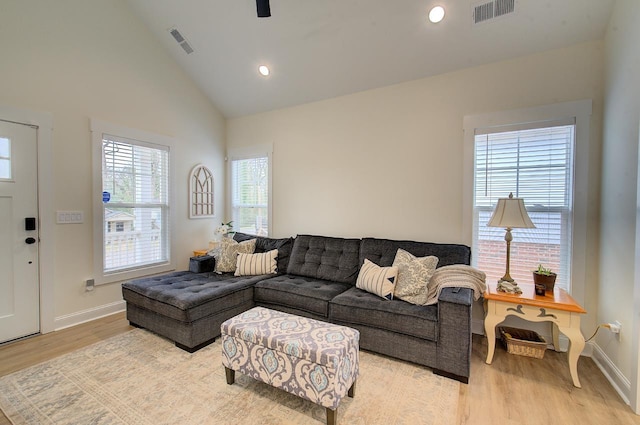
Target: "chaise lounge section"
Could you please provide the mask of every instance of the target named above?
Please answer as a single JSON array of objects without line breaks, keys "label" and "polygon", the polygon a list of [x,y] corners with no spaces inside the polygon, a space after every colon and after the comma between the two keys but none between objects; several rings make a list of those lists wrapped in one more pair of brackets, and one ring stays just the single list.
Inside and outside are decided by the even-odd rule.
[{"label": "chaise lounge section", "polygon": [[[198,261],[192,261],[196,268],[191,271],[175,272],[126,282],[122,284],[123,297],[127,305],[127,318],[132,325],[145,328],[174,341],[175,345],[189,352],[193,352],[214,341],[220,334],[220,326],[226,320],[255,306],[254,299],[254,287],[256,283],[270,276],[245,276],[237,277],[230,273],[219,274],[212,272],[211,266],[202,271]],[[286,271],[293,238],[276,239],[257,238],[255,252],[260,253],[278,249],[278,268]],[[238,239],[242,240],[243,235],[239,234]]]}]

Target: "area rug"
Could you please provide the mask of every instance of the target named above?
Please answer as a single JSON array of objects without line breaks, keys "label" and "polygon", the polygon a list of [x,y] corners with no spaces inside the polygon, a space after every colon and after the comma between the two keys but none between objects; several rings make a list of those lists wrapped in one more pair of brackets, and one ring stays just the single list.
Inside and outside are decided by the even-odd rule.
[{"label": "area rug", "polygon": [[[177,348],[169,341],[142,329],[136,329],[69,354],[0,378],[0,407],[13,424],[129,424],[133,425],[190,424],[326,424],[326,412],[324,408],[237,373],[235,385],[227,385],[221,359],[220,340],[192,354]],[[338,422],[342,424],[455,424],[460,383],[431,373],[430,369],[367,352],[360,351],[360,376],[357,382],[355,397],[343,399],[338,410]]]}]

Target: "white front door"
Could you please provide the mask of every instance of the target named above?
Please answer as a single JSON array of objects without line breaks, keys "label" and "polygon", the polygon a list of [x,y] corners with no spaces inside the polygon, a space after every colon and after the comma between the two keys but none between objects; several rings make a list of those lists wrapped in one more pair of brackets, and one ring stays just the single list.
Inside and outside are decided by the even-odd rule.
[{"label": "white front door", "polygon": [[0,120],[0,343],[40,332],[38,241],[39,227],[37,189],[37,129],[31,126],[4,121]]}]

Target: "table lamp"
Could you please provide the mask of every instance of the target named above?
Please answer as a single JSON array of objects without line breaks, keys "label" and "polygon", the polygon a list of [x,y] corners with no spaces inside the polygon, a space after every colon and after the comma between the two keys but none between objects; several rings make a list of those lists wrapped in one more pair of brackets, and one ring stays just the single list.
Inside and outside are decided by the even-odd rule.
[{"label": "table lamp", "polygon": [[515,228],[536,228],[531,220],[527,212],[522,198],[514,198],[511,192],[508,198],[499,198],[495,209],[492,216],[487,224],[490,227],[498,227],[506,229],[505,240],[507,245],[506,254],[506,268],[505,275],[498,281],[499,285],[505,282],[507,282],[517,289],[517,284],[510,275],[510,246],[512,239],[511,230]]}]

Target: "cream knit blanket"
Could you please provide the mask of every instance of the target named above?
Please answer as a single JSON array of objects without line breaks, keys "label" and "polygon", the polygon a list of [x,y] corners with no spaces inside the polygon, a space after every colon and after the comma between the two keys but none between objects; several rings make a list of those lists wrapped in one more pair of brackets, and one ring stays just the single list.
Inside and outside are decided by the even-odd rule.
[{"label": "cream knit blanket", "polygon": [[474,291],[474,300],[478,300],[482,296],[486,289],[486,277],[485,273],[470,266],[459,264],[444,266],[437,269],[432,276],[427,286],[428,296],[426,305],[431,305],[437,303],[441,290],[446,287],[458,287],[469,288]]}]

